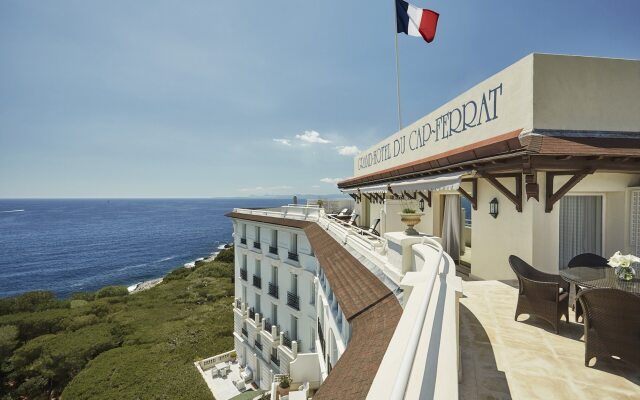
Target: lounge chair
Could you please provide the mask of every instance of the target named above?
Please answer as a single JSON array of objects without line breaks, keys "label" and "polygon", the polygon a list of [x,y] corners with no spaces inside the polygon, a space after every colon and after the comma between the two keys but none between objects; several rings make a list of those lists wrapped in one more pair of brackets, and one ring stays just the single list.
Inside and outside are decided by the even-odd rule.
[{"label": "lounge chair", "polygon": [[380,224],[380,220],[379,218],[375,220],[374,225],[373,225],[369,227],[365,226],[359,227],[362,229],[366,231],[367,233],[372,234],[378,236],[380,236],[380,233],[376,230],[379,224]]},{"label": "lounge chair", "polygon": [[[589,267],[594,267],[607,266],[608,260],[605,258],[595,254],[591,253],[584,253],[574,257],[569,261],[568,266],[569,268],[578,266]],[[581,305],[577,298],[578,295],[582,289],[579,285],[575,285],[576,297],[574,304],[575,316],[575,321],[579,323],[579,319],[583,314],[583,310]]]},{"label": "lounge chair", "polygon": [[347,211],[349,210],[345,208],[339,213],[333,216],[337,219],[341,221],[345,222],[351,219],[354,214],[356,214],[355,210],[354,210],[350,213]]},{"label": "lounge chair", "polygon": [[550,274],[539,271],[515,255],[509,256],[509,264],[519,280],[519,292],[517,305],[514,319],[516,320],[520,314],[526,314],[533,315],[550,323],[554,328],[556,333],[558,333],[558,326],[563,314],[568,324],[568,313],[569,283],[565,281],[558,275]]},{"label": "lounge chair", "polygon": [[578,299],[584,309],[585,353],[585,366],[587,366],[592,357],[605,357],[616,356],[630,363],[640,367],[640,296],[617,289],[604,288],[584,289],[579,292]]}]

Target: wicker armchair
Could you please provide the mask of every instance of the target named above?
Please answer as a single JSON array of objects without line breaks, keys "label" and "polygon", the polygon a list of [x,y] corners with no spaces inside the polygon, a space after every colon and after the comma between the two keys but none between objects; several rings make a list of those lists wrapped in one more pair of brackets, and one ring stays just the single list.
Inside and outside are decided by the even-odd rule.
[{"label": "wicker armchair", "polygon": [[585,364],[587,367],[591,358],[603,356],[605,357],[616,356],[640,367],[640,296],[616,289],[603,288],[599,289],[583,289],[577,297],[584,309],[585,347]]},{"label": "wicker armchair", "polygon": [[[571,259],[568,264],[569,268],[578,266],[587,267],[593,267],[606,266],[609,261],[605,258],[600,256],[592,253],[584,253],[576,256]],[[578,295],[582,289],[576,284],[576,299],[574,304],[575,316],[575,321],[578,322],[580,317],[583,316],[583,310],[581,305],[577,298]]]},{"label": "wicker armchair", "polygon": [[549,274],[539,271],[515,255],[509,256],[509,264],[517,276],[519,283],[519,292],[518,301],[515,314],[515,321],[520,314],[530,314],[551,323],[557,333],[560,320],[563,314],[568,324],[568,313],[569,283],[565,281],[558,275]]}]

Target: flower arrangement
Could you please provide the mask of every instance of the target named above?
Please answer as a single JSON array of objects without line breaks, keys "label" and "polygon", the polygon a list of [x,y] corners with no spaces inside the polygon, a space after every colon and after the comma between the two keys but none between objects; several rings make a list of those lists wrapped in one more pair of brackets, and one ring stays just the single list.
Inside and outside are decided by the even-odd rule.
[{"label": "flower arrangement", "polygon": [[630,254],[626,255],[622,255],[619,250],[608,260],[608,264],[613,267],[630,267],[632,263],[636,262],[640,262],[640,257],[635,256]]},{"label": "flower arrangement", "polygon": [[640,258],[631,254],[623,255],[618,251],[608,260],[608,264],[612,267],[616,268],[616,274],[621,280],[629,281],[633,279],[635,275],[635,271],[632,267],[632,263],[640,263]]}]

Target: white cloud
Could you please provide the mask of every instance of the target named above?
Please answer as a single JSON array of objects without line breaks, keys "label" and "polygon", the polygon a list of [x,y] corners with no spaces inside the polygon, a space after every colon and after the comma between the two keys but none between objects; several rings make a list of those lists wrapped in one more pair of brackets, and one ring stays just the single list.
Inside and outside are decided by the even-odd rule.
[{"label": "white cloud", "polygon": [[348,156],[352,156],[358,154],[360,151],[357,146],[337,146],[336,149],[337,149],[339,154],[341,155]]},{"label": "white cloud", "polygon": [[290,146],[292,145],[290,140],[288,139],[284,139],[274,138],[273,141],[286,146]]},{"label": "white cloud", "polygon": [[293,187],[284,185],[279,185],[281,186],[273,186],[267,187],[259,186],[247,188],[243,188],[239,189],[240,192],[249,193],[261,193],[274,192],[293,189],[291,188]]},{"label": "white cloud", "polygon": [[295,136],[298,139],[304,142],[311,143],[318,143],[325,144],[330,143],[330,141],[321,137],[319,133],[316,131],[312,130],[310,131],[306,131],[302,134],[299,134]]},{"label": "white cloud", "polygon": [[335,184],[340,181],[344,179],[345,178],[324,178],[320,179],[321,182],[331,184]]}]

